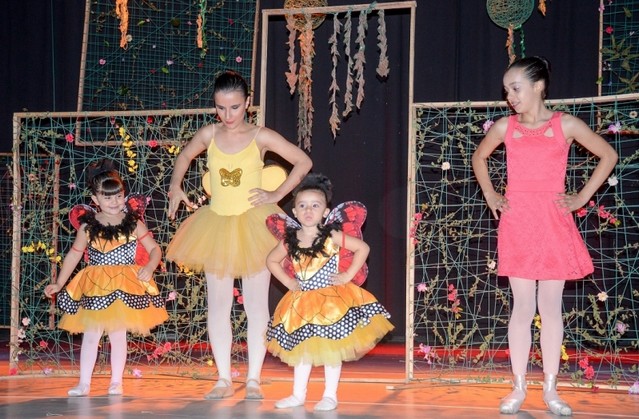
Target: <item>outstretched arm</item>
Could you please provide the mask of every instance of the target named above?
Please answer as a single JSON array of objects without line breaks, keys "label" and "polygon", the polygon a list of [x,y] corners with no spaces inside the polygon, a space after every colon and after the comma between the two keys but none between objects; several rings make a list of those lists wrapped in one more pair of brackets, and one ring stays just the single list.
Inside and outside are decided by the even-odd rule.
[{"label": "outstretched arm", "polygon": [[60,291],[64,286],[73,272],[75,268],[82,258],[88,243],[85,229],[87,224],[83,224],[78,228],[75,240],[72,246],[64,260],[57,277],[56,283],[45,286],[44,294],[49,298]]},{"label": "outstretched arm", "polygon": [[142,221],[138,220],[136,231],[136,235],[140,244],[142,244],[149,254],[149,260],[146,265],[142,267],[138,272],[138,278],[142,281],[149,281],[152,277],[153,273],[160,262],[162,255],[161,249],[146,226]]}]

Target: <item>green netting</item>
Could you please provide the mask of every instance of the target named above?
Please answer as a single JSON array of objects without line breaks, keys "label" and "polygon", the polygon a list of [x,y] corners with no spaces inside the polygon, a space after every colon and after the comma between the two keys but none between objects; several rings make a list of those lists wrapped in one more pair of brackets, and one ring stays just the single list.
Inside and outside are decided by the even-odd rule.
[{"label": "green netting", "polygon": [[[79,109],[87,110],[188,109],[211,107],[212,101],[212,88],[215,74],[226,69],[236,70],[249,80],[252,76],[253,48],[256,0],[229,1],[209,0],[190,0],[152,1],[128,0],[128,42],[125,48],[120,47],[121,34],[120,25],[122,21],[116,14],[116,2],[112,0],[90,0],[90,12],[87,24],[87,39],[83,59],[85,68],[82,81]],[[198,19],[201,9],[203,18],[203,49],[197,46]]]},{"label": "green netting", "polygon": [[[139,193],[151,198],[144,217],[157,242],[165,249],[180,222],[189,215],[186,210],[180,211],[175,221],[168,221],[166,193],[175,159],[180,149],[201,126],[214,122],[214,115],[201,110],[166,113],[151,112],[18,115],[20,126],[20,142],[14,149],[14,158],[20,168],[14,179],[19,182],[20,196],[14,197],[14,217],[19,217],[21,229],[13,234],[20,244],[19,266],[13,266],[19,289],[19,316],[11,320],[18,337],[12,341],[12,362],[17,361],[17,372],[72,371],[79,360],[80,337],[55,328],[60,315],[55,306],[43,296],[43,290],[60,266],[59,256],[64,256],[70,249],[75,233],[68,219],[68,211],[77,203],[91,203],[86,185],[84,169],[89,162],[106,157],[114,160],[119,167],[130,193]],[[170,320],[155,329],[150,337],[130,335],[128,370],[165,366],[173,373],[200,375],[215,373],[207,337],[206,319],[205,282],[202,277],[172,264],[163,264],[155,276],[162,294],[166,297]],[[239,368],[245,361],[245,316],[241,304],[241,286],[237,280],[237,297],[232,316],[234,335],[233,359]],[[184,183],[189,198],[201,205],[206,205],[208,200],[201,186],[201,176],[205,169],[204,154],[193,162]],[[101,346],[98,370],[103,370],[108,364],[109,344]],[[255,119],[257,114],[251,109],[251,118]]]},{"label": "green netting", "polygon": [[612,2],[604,1],[602,13],[603,23],[603,29],[600,35],[602,44],[601,57],[602,77],[600,81],[602,95],[611,95],[623,93],[633,93],[639,91],[639,42],[639,2],[632,0],[616,0]]},{"label": "green netting", "polygon": [[[415,244],[414,262],[415,276],[409,292],[414,299],[411,316],[415,360],[413,365],[416,378],[450,376],[485,379],[496,372],[509,374],[506,334],[511,302],[507,279],[497,277],[496,226],[472,171],[471,156],[492,121],[509,114],[504,104],[489,105],[466,103],[457,106],[432,104],[416,107],[416,146],[412,159],[416,163],[414,215],[411,221],[411,238]],[[611,143],[621,156],[613,174],[592,199],[593,205],[585,207],[583,216],[575,218],[595,263],[595,273],[584,280],[567,282],[564,296],[565,352],[561,368],[561,374],[571,373],[575,383],[618,385],[636,381],[637,377],[638,320],[636,315],[638,291],[635,280],[639,275],[639,197],[636,192],[639,176],[637,96],[622,101],[611,98],[596,103],[594,99],[552,104],[552,108],[571,113],[581,118]],[[597,160],[574,144],[569,159],[567,191],[579,191],[592,172]],[[498,190],[505,188],[505,170],[503,149],[499,149],[489,161],[489,172]],[[541,366],[538,324],[533,324],[534,339],[531,357],[531,369]],[[586,381],[583,367],[585,357],[595,370],[595,377]]]}]

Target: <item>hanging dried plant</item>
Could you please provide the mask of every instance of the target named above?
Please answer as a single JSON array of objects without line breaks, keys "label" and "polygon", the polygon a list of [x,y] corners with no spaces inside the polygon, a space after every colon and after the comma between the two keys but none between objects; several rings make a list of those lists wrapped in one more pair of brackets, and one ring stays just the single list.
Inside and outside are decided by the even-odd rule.
[{"label": "hanging dried plant", "polygon": [[351,11],[349,10],[346,15],[346,21],[344,25],[344,37],[343,41],[345,46],[345,56],[347,60],[347,71],[345,87],[346,88],[344,96],[345,109],[342,113],[342,117],[347,117],[352,112],[353,106],[352,96],[353,84],[353,76],[352,72],[353,68],[353,60],[351,52],[352,20]]},{"label": "hanging dried plant", "polygon": [[358,45],[358,50],[355,55],[355,59],[354,70],[356,74],[356,80],[358,87],[356,102],[356,106],[359,110],[361,108],[361,104],[364,98],[364,88],[365,82],[364,73],[364,69],[366,61],[365,56],[365,39],[368,26],[368,12],[364,10],[360,12],[359,18],[359,22],[357,30],[358,34],[356,41]]},{"label": "hanging dried plant", "polygon": [[379,48],[380,52],[378,64],[376,72],[379,76],[384,78],[388,76],[389,72],[389,67],[388,50],[386,29],[385,18],[385,13],[383,9],[378,11],[378,34],[377,38],[379,42],[377,44]]},{"label": "hanging dried plant", "polygon": [[338,42],[338,38],[341,31],[341,23],[336,14],[333,19],[333,33],[329,40],[331,59],[332,59],[331,82],[329,89],[329,97],[330,95],[329,103],[331,106],[332,112],[329,119],[329,123],[333,137],[335,138],[339,129],[340,121],[336,98],[339,91],[340,90],[337,82],[336,73],[339,57]]},{"label": "hanging dried plant", "polygon": [[206,55],[207,47],[206,32],[205,28],[206,24],[206,20],[207,0],[200,0],[200,8],[199,13],[197,19],[197,47],[202,50],[201,55],[202,57]]},{"label": "hanging dried plant", "polygon": [[508,51],[509,61],[511,64],[515,61],[516,57],[514,50],[514,29],[512,24],[510,24],[508,28],[508,36],[506,44],[506,47]]},{"label": "hanging dried plant", "polygon": [[289,87],[289,91],[291,95],[294,93],[298,78],[297,73],[297,64],[295,61],[295,41],[297,36],[296,23],[296,18],[292,15],[286,15],[287,27],[289,35],[287,44],[289,49],[287,61],[288,63],[289,71],[285,73],[287,83]]},{"label": "hanging dried plant", "polygon": [[538,10],[542,13],[543,16],[547,15],[546,14],[546,4],[545,0],[539,0]]},{"label": "hanging dried plant", "polygon": [[129,0],[116,0],[116,4],[115,11],[116,15],[120,21],[119,27],[121,34],[120,47],[126,50],[128,41],[128,24],[129,16],[127,4]]},{"label": "hanging dried plant", "polygon": [[303,145],[303,148],[310,151],[311,145],[313,118],[314,109],[312,99],[312,70],[313,58],[315,54],[314,47],[314,34],[312,21],[309,16],[305,27],[299,36],[301,60],[298,78],[299,107],[298,114],[298,145]]}]

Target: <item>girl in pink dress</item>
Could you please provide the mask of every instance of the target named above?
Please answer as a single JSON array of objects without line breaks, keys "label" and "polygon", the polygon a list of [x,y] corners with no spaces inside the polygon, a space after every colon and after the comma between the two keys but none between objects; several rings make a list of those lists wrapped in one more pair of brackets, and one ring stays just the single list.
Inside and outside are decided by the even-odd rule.
[{"label": "girl in pink dress", "polygon": [[[497,121],[479,145],[472,158],[473,169],[488,205],[496,219],[500,219],[498,233],[498,275],[508,276],[513,298],[513,307],[508,328],[508,339],[513,377],[513,391],[500,402],[500,413],[516,414],[526,397],[526,374],[531,342],[530,326],[537,307],[542,320],[541,345],[544,377],[543,398],[548,407],[555,415],[572,415],[571,407],[559,397],[556,390],[563,336],[562,295],[565,281],[580,279],[593,272],[593,265],[582,238],[576,227],[572,212],[584,206],[607,178],[617,162],[617,153],[604,139],[595,133],[580,119],[571,115],[552,111],[544,103],[549,87],[550,64],[546,59],[539,57],[526,57],[512,63],[505,72],[503,82],[507,100],[515,114]],[[565,194],[566,167],[569,149],[574,140],[600,159],[590,178],[578,194]],[[489,176],[487,160],[495,149],[503,142],[506,148],[507,178],[507,190],[505,196],[495,191]]]}]

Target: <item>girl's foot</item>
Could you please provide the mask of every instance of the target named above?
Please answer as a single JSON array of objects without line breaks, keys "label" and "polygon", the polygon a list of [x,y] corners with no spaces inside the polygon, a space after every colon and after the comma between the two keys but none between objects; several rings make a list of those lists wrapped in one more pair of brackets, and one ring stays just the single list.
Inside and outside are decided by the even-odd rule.
[{"label": "girl's foot", "polygon": [[572,409],[565,401],[560,398],[556,390],[557,382],[557,376],[553,374],[545,374],[543,386],[543,400],[552,413],[559,416],[572,416]]},{"label": "girl's foot", "polygon": [[330,397],[323,397],[321,401],[315,405],[314,410],[317,411],[329,411],[337,409],[338,401]]},{"label": "girl's foot", "polygon": [[123,388],[122,383],[111,383],[108,389],[108,395],[122,395],[123,393]]},{"label": "girl's foot", "polygon": [[73,397],[77,397],[86,396],[89,394],[90,390],[90,384],[80,383],[75,387],[71,388],[68,392],[68,396]]},{"label": "girl's foot", "polygon": [[212,400],[217,400],[230,397],[234,395],[234,389],[231,382],[228,379],[220,378],[212,390],[204,396],[205,399]]},{"label": "girl's foot", "polygon": [[513,378],[513,389],[511,393],[500,401],[500,413],[505,414],[516,414],[519,410],[525,399],[527,392],[527,385],[525,375],[515,375]]},{"label": "girl's foot", "polygon": [[248,379],[246,382],[246,392],[245,399],[252,400],[259,400],[265,398],[261,390],[260,382],[255,379]]},{"label": "girl's foot", "polygon": [[304,400],[302,400],[298,399],[295,395],[292,395],[288,397],[280,400],[275,403],[275,407],[279,409],[283,409],[301,406],[304,404]]}]

